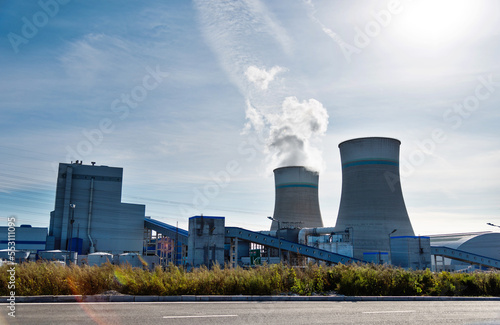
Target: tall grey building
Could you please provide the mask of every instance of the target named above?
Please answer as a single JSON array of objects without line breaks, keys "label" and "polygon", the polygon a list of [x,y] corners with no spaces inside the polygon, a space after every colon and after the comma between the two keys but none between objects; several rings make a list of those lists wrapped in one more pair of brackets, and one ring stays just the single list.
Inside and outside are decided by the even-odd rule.
[{"label": "tall grey building", "polygon": [[57,249],[78,251],[81,255],[99,251],[116,254],[126,252],[142,252],[145,209],[145,205],[121,203],[123,169],[114,167],[90,165],[84,165],[79,161],[75,163],[60,163],[59,167],[56,192],[55,207],[50,216],[49,239],[47,243],[47,249]]}]

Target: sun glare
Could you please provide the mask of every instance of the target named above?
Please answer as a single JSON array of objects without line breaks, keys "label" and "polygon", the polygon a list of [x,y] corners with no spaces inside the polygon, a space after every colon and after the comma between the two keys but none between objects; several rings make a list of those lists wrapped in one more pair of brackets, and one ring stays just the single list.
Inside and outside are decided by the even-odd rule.
[{"label": "sun glare", "polygon": [[464,34],[469,33],[473,24],[477,22],[479,9],[479,5],[477,1],[460,0],[417,0],[408,3],[398,20],[399,22],[399,32],[408,40],[422,44],[435,45],[445,45],[458,39]]}]

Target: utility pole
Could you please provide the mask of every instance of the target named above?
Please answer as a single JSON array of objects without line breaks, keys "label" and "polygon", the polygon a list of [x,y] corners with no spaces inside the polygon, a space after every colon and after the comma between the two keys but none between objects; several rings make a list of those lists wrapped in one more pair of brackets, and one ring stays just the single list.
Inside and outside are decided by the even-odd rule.
[{"label": "utility pole", "polygon": [[73,231],[74,217],[75,210],[76,206],[75,204],[71,204],[69,205],[71,213],[70,228],[69,242],[68,246],[68,250],[71,254],[72,249],[71,245],[72,243]]},{"label": "utility pole", "polygon": [[176,235],[174,247],[175,256],[174,259],[174,263],[177,267],[178,247],[178,230],[179,232],[178,225],[178,220],[176,223]]},{"label": "utility pole", "polygon": [[389,240],[389,261],[391,265],[392,263],[392,257],[391,240],[391,235],[397,231],[397,229],[395,229],[390,233],[388,234]]}]

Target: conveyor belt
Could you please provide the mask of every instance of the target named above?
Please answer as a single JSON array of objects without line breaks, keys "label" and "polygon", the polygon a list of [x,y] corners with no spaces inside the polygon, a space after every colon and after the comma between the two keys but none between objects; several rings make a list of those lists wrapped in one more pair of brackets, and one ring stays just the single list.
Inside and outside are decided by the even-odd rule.
[{"label": "conveyor belt", "polygon": [[274,237],[236,227],[225,227],[225,237],[236,238],[262,245],[287,251],[300,254],[300,255],[317,259],[333,263],[340,263],[344,264],[357,262],[364,263],[363,261],[350,257],[334,253],[324,250],[288,241]]},{"label": "conveyor belt", "polygon": [[179,244],[188,245],[188,231],[180,228],[175,227],[154,219],[146,218],[144,220],[144,227],[155,231],[171,238],[175,239],[177,238]]},{"label": "conveyor belt", "polygon": [[431,255],[445,256],[444,257],[469,263],[481,265],[494,268],[500,269],[500,260],[468,252],[447,247],[441,246],[431,246]]}]

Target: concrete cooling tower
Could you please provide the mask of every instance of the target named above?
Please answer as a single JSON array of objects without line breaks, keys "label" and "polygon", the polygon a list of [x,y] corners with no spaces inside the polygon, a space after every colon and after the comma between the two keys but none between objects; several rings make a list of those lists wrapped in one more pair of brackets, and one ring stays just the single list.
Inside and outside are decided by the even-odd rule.
[{"label": "concrete cooling tower", "polygon": [[375,137],[348,140],[339,144],[342,166],[342,190],[338,216],[335,228],[338,231],[345,230],[351,232],[354,249],[354,258],[363,259],[363,253],[390,252],[390,236],[415,236],[405,206],[400,183],[399,166],[399,157],[400,141],[395,139]]},{"label": "concrete cooling tower", "polygon": [[[319,175],[317,172],[311,171],[301,166],[293,166],[291,167],[285,167],[274,169],[275,183],[275,206],[273,219],[280,221],[280,228],[286,228],[323,227],[319,205],[318,194],[318,185]],[[271,226],[271,230],[278,230],[278,222],[274,221]]]}]

